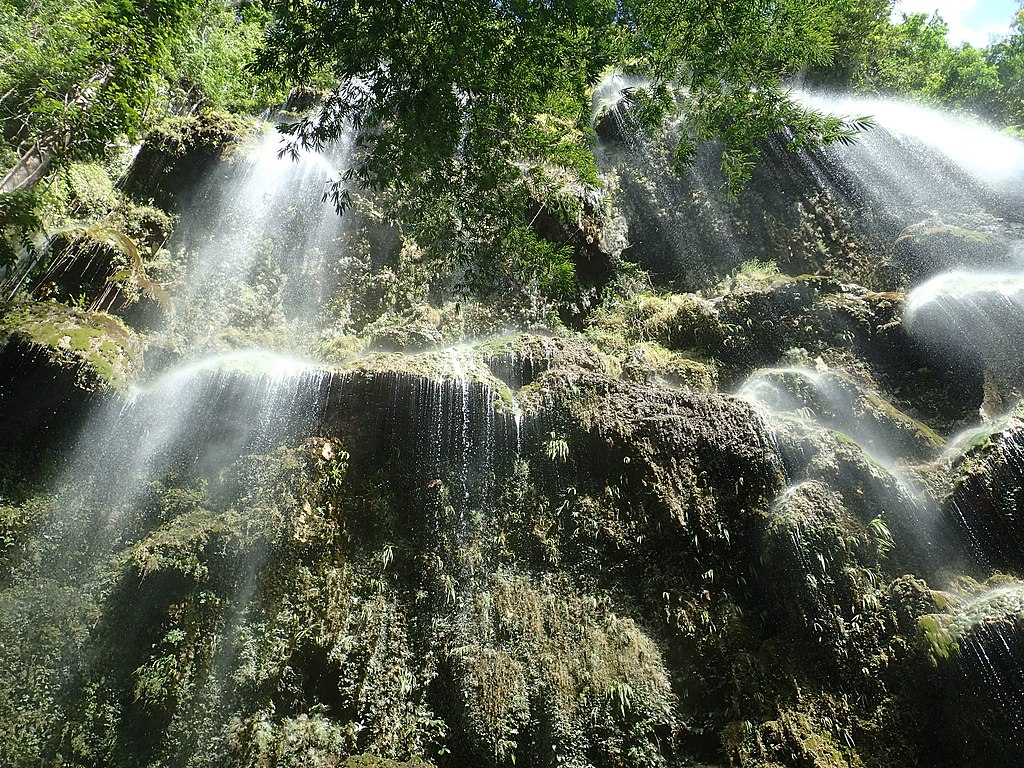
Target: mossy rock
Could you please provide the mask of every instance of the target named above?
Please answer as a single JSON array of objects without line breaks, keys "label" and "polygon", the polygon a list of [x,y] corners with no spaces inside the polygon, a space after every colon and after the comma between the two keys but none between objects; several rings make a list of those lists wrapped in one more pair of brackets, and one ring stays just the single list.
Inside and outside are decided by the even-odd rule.
[{"label": "mossy rock", "polygon": [[622,365],[622,377],[629,380],[659,384],[695,392],[713,392],[717,390],[718,376],[717,368],[711,364],[692,359],[683,354],[671,351],[655,343],[643,343],[630,348]]},{"label": "mossy rock", "polygon": [[888,461],[897,458],[922,460],[933,456],[944,444],[943,438],[925,424],[905,414],[869,386],[838,370],[794,367],[767,369],[755,373],[742,390],[776,411],[784,411],[804,416],[832,429],[849,434],[871,454]]},{"label": "mossy rock", "polygon": [[352,756],[347,758],[340,764],[341,768],[433,768],[433,764],[418,758],[413,758],[407,761],[403,762],[382,758],[367,754]]},{"label": "mossy rock", "polygon": [[938,669],[932,680],[936,687],[935,695],[946,703],[941,712],[944,725],[936,751],[948,757],[951,765],[964,764],[977,754],[984,754],[989,765],[1005,768],[1019,764],[1021,737],[1017,731],[1019,714],[1024,706],[1024,586],[1017,580],[997,577],[975,587],[976,591],[951,597],[945,612],[928,614],[919,618],[918,629],[930,659]]},{"label": "mossy rock", "polygon": [[721,297],[715,306],[725,331],[720,348],[711,352],[728,363],[746,366],[768,365],[782,357],[786,350],[796,346],[816,349],[833,342],[835,334],[824,298],[841,292],[841,288],[835,281],[825,278],[803,276],[799,277],[781,277],[767,284],[742,285]]},{"label": "mossy rock", "polygon": [[712,301],[723,335],[716,345],[700,350],[701,357],[717,359],[723,384],[738,386],[755,369],[781,365],[795,349],[803,350],[811,361],[821,357],[828,365],[856,370],[859,378],[872,381],[878,393],[914,418],[945,428],[950,423],[973,417],[981,398],[981,373],[972,362],[961,359],[937,359],[910,336],[902,322],[903,296],[893,293],[879,293],[824,277],[807,275],[779,278],[767,285],[734,289]]},{"label": "mossy rock", "polygon": [[747,723],[735,723],[727,726],[723,734],[723,740],[729,764],[737,768],[781,768],[785,766],[799,766],[803,768],[865,768],[865,764],[851,749],[843,747],[835,734],[829,732],[828,728],[799,711],[788,710],[782,712],[778,719],[754,725]]},{"label": "mossy rock", "polygon": [[584,340],[570,336],[523,334],[503,336],[480,344],[476,349],[482,360],[495,375],[515,390],[531,384],[543,373],[552,369],[605,372],[614,366],[612,359],[597,350]]},{"label": "mossy rock", "polygon": [[610,306],[602,311],[586,335],[607,353],[622,354],[630,346],[636,343],[653,342],[673,351],[699,351],[716,349],[721,346],[724,334],[716,309],[711,302],[695,294],[641,294]]},{"label": "mossy rock", "polygon": [[979,585],[976,592],[961,598],[950,596],[948,612],[927,614],[919,619],[918,627],[928,643],[933,661],[937,664],[969,652],[971,643],[984,643],[986,637],[1003,641],[1024,634],[1024,584],[1009,578],[996,577],[985,585]]},{"label": "mossy rock", "polygon": [[861,571],[862,565],[873,566],[878,558],[866,529],[844,505],[842,497],[820,482],[808,481],[791,487],[782,493],[767,516],[761,560],[766,569],[766,581],[776,598],[771,602],[783,609],[785,627],[815,630],[814,642],[820,643],[826,640],[821,635],[838,621],[848,620],[861,609],[862,593],[870,589],[868,578]]},{"label": "mossy rock", "polygon": [[908,225],[892,243],[896,263],[906,273],[909,283],[917,282],[944,271],[974,267],[996,270],[1012,268],[1015,243],[1019,242],[1024,233],[1019,225],[1013,225],[990,216],[979,214],[949,217],[945,219],[935,216]]},{"label": "mossy rock", "polygon": [[[531,454],[546,474],[541,479],[564,483],[567,476],[574,477],[579,499],[566,509],[579,517],[563,522],[568,534],[575,525],[597,537],[596,551],[585,560],[610,558],[610,562],[631,561],[634,567],[669,550],[686,562],[682,569],[691,578],[718,566],[729,571],[731,553],[748,546],[756,522],[783,485],[781,460],[768,430],[751,403],[726,395],[694,393],[620,380],[597,372],[550,370],[522,394],[520,402]],[[610,484],[633,504],[611,506],[603,499]],[[585,543],[571,537],[562,543],[572,551]],[[557,484],[549,492],[560,494]]]},{"label": "mossy rock", "polygon": [[369,349],[387,352],[395,352],[399,351],[414,352],[434,348],[444,343],[445,339],[440,327],[440,314],[428,306],[399,315],[386,314],[365,328],[366,334],[370,337]]},{"label": "mossy rock", "polygon": [[794,416],[780,415],[773,418],[779,448],[787,474],[794,482],[817,481],[840,494],[844,504],[865,528],[882,520],[892,539],[884,563],[884,570],[894,574],[915,573],[934,576],[941,564],[962,563],[961,542],[955,530],[933,512],[931,490],[915,473],[898,465],[884,464],[870,455],[849,436]]},{"label": "mossy rock", "polygon": [[25,345],[31,353],[40,355],[50,364],[74,370],[76,383],[85,390],[108,389],[126,390],[133,374],[142,365],[143,343],[118,319],[104,313],[75,309],[53,302],[40,302],[11,306],[0,319],[0,340],[9,345]]},{"label": "mossy rock", "polygon": [[307,112],[320,103],[325,95],[324,91],[314,88],[306,86],[296,86],[291,89],[285,102],[284,108],[287,112],[296,113],[300,113]]},{"label": "mossy rock", "polygon": [[185,196],[191,193],[197,179],[220,159],[228,149],[237,146],[253,132],[254,124],[251,119],[215,112],[204,112],[197,116],[170,118],[147,135],[134,160],[124,183],[125,191],[141,200],[153,199],[158,206],[171,210],[179,208]]},{"label": "mossy rock", "polygon": [[553,736],[567,764],[662,766],[665,760],[654,740],[633,740],[628,723],[635,723],[635,733],[671,729],[673,696],[663,658],[654,640],[634,620],[613,614],[597,595],[579,594],[577,588],[558,578],[539,583],[527,577],[497,574],[473,596],[471,616],[453,662],[460,689],[468,738],[478,755],[495,755],[494,764],[543,765]]}]

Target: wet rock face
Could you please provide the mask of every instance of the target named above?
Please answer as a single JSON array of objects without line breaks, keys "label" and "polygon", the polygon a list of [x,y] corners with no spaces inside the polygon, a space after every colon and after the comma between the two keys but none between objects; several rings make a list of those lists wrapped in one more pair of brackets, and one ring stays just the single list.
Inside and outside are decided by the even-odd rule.
[{"label": "wet rock face", "polygon": [[[622,337],[639,341],[650,338],[668,350],[715,362],[721,388],[738,388],[757,368],[794,365],[812,368],[823,365],[856,371],[867,384],[860,410],[888,422],[904,420],[899,415],[887,416],[885,400],[915,419],[946,430],[973,420],[983,399],[983,374],[976,364],[963,356],[937,356],[908,333],[903,321],[903,297],[899,294],[874,292],[821,276],[787,277],[764,265],[734,274],[726,291],[711,301],[692,294],[651,297],[621,311]],[[927,450],[935,438],[926,437],[918,447]]]},{"label": "wet rock face", "polygon": [[944,594],[943,612],[926,614],[918,619],[919,633],[933,663],[937,668],[936,687],[947,703],[935,752],[956,760],[970,760],[973,754],[984,753],[992,765],[1002,768],[1017,764],[1024,741],[1020,712],[1024,704],[1024,595],[1021,583],[1003,576],[956,595]]},{"label": "wet rock face", "polygon": [[[109,533],[112,560],[95,562],[96,587],[67,621],[92,622],[69,652],[85,660],[63,681],[69,702],[49,701],[47,717],[68,720],[67,747],[107,763],[172,759],[196,748],[197,733],[222,765],[300,765],[325,752],[341,758],[366,752],[401,761],[412,755],[440,755],[443,765],[549,765],[554,752],[572,765],[662,766],[680,749],[675,674],[662,650],[660,622],[649,619],[668,595],[679,606],[712,585],[699,574],[717,567],[720,581],[745,558],[747,531],[782,483],[771,441],[748,404],[727,396],[700,396],[618,381],[588,366],[587,357],[570,343],[522,338],[526,355],[543,348],[548,367],[511,397],[483,364],[437,375],[446,360],[385,355],[333,376],[325,388],[275,384],[278,399],[325,398],[322,416],[275,449],[262,434],[259,455],[239,456],[215,474],[200,464],[100,501],[101,514],[119,521]],[[202,398],[222,409],[245,398],[244,382],[236,371]],[[105,706],[120,735],[107,742],[95,739],[87,711]],[[121,671],[97,684],[92,676],[109,663]],[[73,515],[92,515],[87,497]],[[60,551],[35,552],[42,563]]]},{"label": "wet rock face", "polygon": [[56,303],[44,303],[9,305],[0,320],[0,411],[4,416],[4,428],[0,437],[0,450],[19,452],[33,447],[57,450],[78,424],[89,403],[112,397],[126,388],[130,377],[142,362],[142,342],[117,319],[105,314],[72,309]]},{"label": "wet rock face", "polygon": [[866,589],[858,570],[861,563],[870,563],[875,555],[866,529],[844,506],[842,496],[820,482],[808,481],[792,487],[779,496],[766,517],[762,561],[768,571],[767,583],[773,586],[777,594],[777,605],[785,613],[784,626],[812,629],[814,624],[850,618],[857,611],[859,597]]},{"label": "wet rock face", "polygon": [[[488,392],[489,383],[419,378],[410,371],[354,373],[342,384],[329,422],[348,452],[352,477],[387,478],[388,498],[363,509],[345,501],[346,528],[362,546],[394,547],[393,577],[423,596],[404,615],[421,615],[414,653],[438,659],[430,706],[452,728],[447,741],[457,764],[546,764],[553,749],[571,764],[660,766],[677,748],[680,725],[670,681],[678,674],[660,654],[658,624],[645,614],[662,608],[667,593],[676,605],[729,579],[747,559],[751,529],[783,481],[770,437],[748,404],[730,397],[690,395],[617,380],[593,369],[571,344],[523,339],[547,351],[546,369],[521,386],[516,397],[521,412],[518,444],[512,439],[515,426]],[[429,629],[422,623],[425,612],[444,622]],[[374,413],[370,403],[389,402],[389,413]],[[614,592],[635,596],[624,601],[608,599]],[[428,452],[452,457],[439,464]],[[430,447],[422,454],[414,447],[422,440]]]},{"label": "wet rock face", "polygon": [[[750,768],[797,753],[806,765],[858,764],[891,749],[902,766],[918,741],[899,749],[873,732],[893,723],[892,700],[904,696],[900,674],[917,663],[905,636],[934,604],[886,587],[883,574],[910,561],[893,551],[886,559],[869,524],[900,491],[853,444],[817,427],[770,428],[751,403],[729,395],[688,392],[610,376],[606,357],[579,339],[522,334],[460,350],[370,356],[333,371],[303,368],[292,377],[272,373],[282,361],[261,359],[201,372],[194,394],[176,404],[206,403],[202,424],[188,428],[173,465],[125,490],[31,510],[35,527],[58,514],[81,518],[75,530],[103,531],[105,544],[74,545],[98,555],[63,561],[86,587],[66,617],[76,639],[54,689],[68,692],[40,704],[54,739],[96,764],[175,762],[201,748],[208,761],[233,766],[339,764],[424,758],[439,766],[485,765],[671,766],[694,760]],[[11,517],[12,565],[43,569],[65,556],[60,544],[24,534],[26,514]],[[213,438],[238,421],[259,425],[251,441],[218,447],[220,462],[202,459]],[[23,684],[0,667],[6,701],[24,701]],[[3,597],[17,605],[67,598],[15,590]],[[811,702],[798,693],[824,674],[836,684]],[[92,712],[116,724],[111,739],[99,739]],[[43,726],[14,714],[19,735]],[[0,755],[15,754],[13,743],[0,738]],[[22,633],[22,618],[0,632]]]},{"label": "wet rock face", "polygon": [[942,272],[961,269],[1011,270],[1015,259],[1015,251],[1024,234],[1024,225],[1010,222],[990,216],[962,214],[942,217],[934,216],[909,224],[893,242],[894,259],[911,285]]},{"label": "wet rock face", "polygon": [[4,415],[4,429],[0,441],[0,449],[4,452],[20,452],[26,449],[57,448],[73,429],[89,402],[96,398],[94,393],[82,389],[77,383],[75,370],[50,364],[44,355],[30,345],[10,340],[0,350],[0,374],[3,378],[0,388],[0,406]]},{"label": "wet rock face", "polygon": [[591,346],[562,337],[525,334],[487,342],[476,350],[493,374],[514,390],[533,384],[540,375],[553,368],[568,368],[594,372],[605,372],[609,362]]},{"label": "wet rock face", "polygon": [[682,528],[692,528],[697,535],[721,514],[739,523],[777,490],[781,481],[780,464],[769,435],[750,404],[726,395],[702,395],[668,391],[624,382],[602,375],[554,371],[542,378],[536,394],[531,393],[523,404],[538,432],[564,433],[570,458],[579,453],[577,468],[584,470],[621,466],[624,476],[650,490],[652,503],[664,510],[665,522],[672,520]]},{"label": "wet rock face", "polygon": [[890,462],[899,458],[921,460],[933,458],[944,442],[940,436],[924,424],[907,416],[870,389],[841,372],[798,368],[763,369],[752,376],[740,391],[778,412],[791,413],[809,418],[824,426],[851,436],[869,453],[882,461]]},{"label": "wet rock face", "polygon": [[892,260],[890,243],[903,225],[875,215],[856,194],[831,183],[820,157],[790,153],[780,141],[766,144],[750,182],[733,202],[722,191],[726,181],[720,170],[720,145],[702,144],[694,163],[681,174],[671,170],[668,150],[647,138],[624,100],[601,116],[595,129],[603,140],[598,154],[605,171],[616,178],[616,203],[630,224],[624,257],[643,266],[662,281],[684,290],[707,290],[747,260],[772,261],[790,275],[825,273],[878,290],[902,288],[904,277]]},{"label": "wet rock face", "polygon": [[1024,463],[1024,413],[1019,407],[990,433],[983,433],[974,438],[952,468],[952,489],[944,504],[944,515],[964,530],[980,558],[998,568],[1021,569],[1024,565]]}]

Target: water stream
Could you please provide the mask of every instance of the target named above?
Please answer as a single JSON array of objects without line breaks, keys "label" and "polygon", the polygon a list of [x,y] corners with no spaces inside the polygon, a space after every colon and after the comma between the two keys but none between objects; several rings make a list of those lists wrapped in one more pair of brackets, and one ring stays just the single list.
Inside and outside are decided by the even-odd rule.
[{"label": "water stream", "polygon": [[[737,594],[747,596],[758,567],[796,568],[810,605],[833,624],[801,615],[805,631],[837,632],[854,651],[864,606],[838,607],[843,588],[890,599],[873,581],[888,561],[947,587],[988,565],[957,551],[959,536],[943,518],[930,484],[984,429],[944,448],[941,437],[882,399],[865,378],[833,367],[781,364],[755,370],[736,393],[754,406],[754,426],[727,422],[750,405],[734,397],[670,392],[674,410],[666,416],[640,384],[616,401],[618,382],[591,360],[569,364],[560,385],[579,399],[526,427],[520,398],[536,397],[536,382],[556,356],[542,360],[516,350],[486,361],[475,345],[427,351],[419,355],[370,355],[338,367],[306,359],[327,307],[336,297],[348,221],[319,199],[351,148],[343,145],[335,156],[278,157],[280,137],[270,130],[199,183],[186,207],[170,249],[186,255],[185,276],[162,334],[178,352],[142,375],[126,396],[96,403],[61,454],[65,457],[46,495],[53,512],[37,557],[19,564],[0,593],[0,616],[47,629],[0,631],[0,639],[33,658],[38,680],[22,680],[15,737],[39,745],[76,743],[62,729],[92,666],[101,671],[111,657],[138,678],[123,686],[150,709],[117,735],[163,765],[218,765],[233,733],[249,750],[271,728],[240,721],[228,704],[265,685],[269,723],[348,722],[346,734],[321,732],[353,752],[384,742],[399,719],[410,739],[445,732],[429,708],[476,717],[465,702],[471,694],[455,689],[458,669],[470,685],[505,684],[511,692],[480,707],[511,733],[557,743],[559,727],[546,719],[532,732],[521,713],[579,706],[593,693],[542,688],[527,696],[525,678],[534,673],[501,649],[520,643],[554,666],[559,685],[576,675],[559,654],[577,654],[586,663],[580,678],[599,689],[594,711],[625,722],[643,694],[637,671],[654,665],[661,675],[660,642],[669,656],[684,648],[699,660],[698,626],[715,626],[710,586],[674,606],[667,576],[630,572],[629,560],[663,557],[682,573],[698,568],[678,553],[706,546],[698,521],[705,508],[737,506],[736,517],[761,530],[768,555],[737,579]],[[1024,367],[1024,143],[924,107],[800,94],[806,104],[853,114],[874,113],[880,127],[854,148],[830,148],[795,160],[770,151],[751,198],[737,209],[717,194],[721,179],[711,152],[682,180],[671,177],[660,155],[633,133],[621,96],[644,82],[621,74],[608,78],[593,94],[601,160],[620,190],[640,264],[672,286],[710,293],[744,260],[774,257],[779,241],[770,219],[793,223],[825,195],[891,247],[924,220],[959,237],[971,224],[1007,247],[944,255],[939,266],[906,270],[895,289],[910,288],[901,320],[927,356],[972,355],[1008,393]],[[1010,625],[1022,615],[1020,583],[955,593],[962,625],[942,625],[936,647],[954,637],[964,648],[968,665],[1006,713],[1024,701]],[[160,659],[179,659],[168,644],[191,642],[172,633],[149,636],[163,616],[150,615],[146,599],[178,594],[180,582],[204,583],[205,557],[232,562],[229,583],[200,592],[199,607],[185,601],[160,608],[173,616],[210,610],[210,638],[196,642],[206,665],[184,709],[168,703]],[[485,546],[524,553],[524,574],[572,595],[556,609],[519,588],[490,619],[474,623],[501,593],[478,587]],[[311,591],[330,595],[335,644],[321,649],[288,589],[261,574],[279,547],[294,558]],[[336,494],[349,457],[343,440],[374,474],[346,486],[348,518],[309,490],[302,504],[274,473],[300,475],[307,466]],[[123,647],[83,656],[90,631],[112,633],[102,610],[121,590],[137,590],[125,637],[147,646],[136,653]],[[637,591],[665,596],[664,613],[678,620],[677,628],[613,617],[629,599],[611,589],[603,602],[586,594],[621,578]],[[679,743],[699,744],[702,726],[670,713],[677,694],[632,732],[652,742],[687,731]],[[256,668],[263,648],[293,642],[296,668],[313,670],[305,679]],[[373,668],[397,690],[405,719],[375,710],[367,689]],[[193,573],[167,575],[160,564],[183,539],[197,547]],[[273,622],[260,612],[273,597],[293,612],[294,638],[273,637]],[[417,639],[443,637],[451,652],[445,657],[410,660]],[[582,551],[580,581],[559,583],[558,560]],[[742,469],[763,460],[767,487],[786,475],[764,499],[747,486],[759,482]],[[506,539],[499,512],[517,520],[536,514],[525,535]],[[679,514],[672,484],[682,476],[697,489]],[[492,631],[494,648],[476,658],[466,637]],[[728,434],[687,443],[703,417]],[[765,444],[750,448],[730,444],[733,434],[749,428]],[[393,563],[401,535],[418,559]],[[870,552],[876,570],[851,564],[854,550]],[[545,482],[559,484],[559,499],[533,498]],[[612,401],[626,414],[594,427]],[[129,561],[141,577],[110,580]],[[616,131],[600,130],[600,115],[615,114]],[[353,664],[363,675],[358,684],[341,678]],[[700,564],[703,579],[712,586],[716,567]],[[592,711],[571,728],[597,727]],[[805,255],[782,267],[814,267]],[[709,470],[690,471],[690,451]],[[562,619],[583,635],[559,634]],[[517,637],[513,626],[529,626],[529,641]],[[63,624],[86,628],[61,639]],[[771,627],[773,610],[768,604],[760,626]],[[715,471],[736,479],[719,489]],[[827,486],[849,483],[847,499]],[[373,585],[359,594],[346,579]],[[591,488],[587,472],[606,472]],[[480,744],[455,744],[471,756]],[[407,617],[399,605],[423,606]],[[592,455],[615,465],[594,468]]]}]

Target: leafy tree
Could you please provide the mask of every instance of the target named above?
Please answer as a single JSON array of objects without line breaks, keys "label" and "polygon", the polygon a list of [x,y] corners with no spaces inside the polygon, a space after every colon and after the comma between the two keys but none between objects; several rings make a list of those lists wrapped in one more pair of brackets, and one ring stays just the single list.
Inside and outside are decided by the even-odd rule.
[{"label": "leafy tree", "polygon": [[160,64],[158,90],[165,95],[168,109],[175,115],[195,114],[202,109],[243,112],[261,110],[280,102],[283,93],[252,77],[248,70],[269,21],[269,15],[260,3],[225,4],[224,0],[199,0],[186,19],[182,33],[168,41],[167,53]]},{"label": "leafy tree", "polygon": [[[297,145],[319,149],[351,133],[355,143],[345,181],[380,193],[421,242],[449,255],[469,273],[521,271],[522,261],[501,249],[523,246],[520,227],[529,194],[524,168],[565,164],[582,177],[593,171],[585,134],[590,118],[589,89],[609,65],[625,63],[651,80],[646,106],[652,123],[671,114],[684,116],[683,130],[671,134],[680,166],[691,160],[696,142],[715,136],[724,140],[723,167],[733,192],[746,180],[765,136],[786,133],[794,148],[851,137],[851,127],[796,105],[782,87],[782,77],[807,64],[827,62],[832,52],[834,0],[783,0],[755,4],[708,0],[574,0],[516,0],[512,2],[421,0],[382,2],[274,0],[274,20],[257,69],[293,83],[335,82],[317,113],[289,127]],[[565,274],[565,264],[543,263],[553,256],[549,249],[535,248],[540,262],[534,272]],[[348,189],[338,184],[333,193],[342,209],[349,203]]]},{"label": "leafy tree", "polygon": [[1010,34],[984,48],[976,48],[968,44],[951,46],[947,40],[948,26],[939,15],[911,14],[894,24],[887,20],[890,3],[886,0],[856,0],[842,6],[838,16],[850,31],[837,33],[838,50],[834,62],[810,71],[811,82],[850,86],[856,89],[915,98],[936,104],[967,110],[1010,127],[1022,125],[1024,90],[1024,36],[1022,32],[1024,10],[1019,10]]},{"label": "leafy tree", "polygon": [[1019,132],[1024,132],[1024,2],[1022,2],[1008,36],[992,45],[985,51],[986,59],[995,70],[999,85],[999,117],[1005,124],[1014,128]]},{"label": "leafy tree", "polygon": [[96,156],[113,139],[138,127],[152,73],[166,42],[179,30],[193,0],[149,0],[137,4],[131,0],[43,0],[37,4],[21,0],[0,0],[0,40],[10,53],[0,76],[0,129],[6,142],[18,150],[20,161],[13,174],[9,174],[0,191],[23,188],[39,181],[56,156]]},{"label": "leafy tree", "polygon": [[0,159],[6,168],[14,167],[0,186],[0,193],[31,186],[45,176],[54,160],[98,157],[124,135],[134,136],[147,119],[162,114],[161,99],[171,111],[190,112],[202,106],[246,108],[259,103],[265,95],[243,75],[268,19],[260,5],[233,6],[217,0],[0,0],[0,47],[3,64],[0,68]]},{"label": "leafy tree", "polygon": [[[537,145],[558,145],[559,124],[573,129],[586,124],[589,113],[587,87],[609,60],[608,31],[616,10],[608,0],[586,0],[574,3],[524,0],[507,4],[429,0],[360,3],[349,0],[326,5],[315,0],[279,1],[273,7],[276,18],[258,69],[301,83],[329,81],[340,84],[327,95],[318,113],[289,127],[299,145],[320,149],[344,136],[352,125],[356,137],[347,180],[378,193],[421,243],[433,246],[433,254],[447,256],[470,284],[566,272],[564,251],[553,251],[535,239],[531,247],[510,211],[523,212],[529,196],[520,164],[534,161]],[[349,204],[348,190],[337,185],[334,192],[341,208]],[[473,258],[484,248],[502,257],[486,260]]]},{"label": "leafy tree", "polygon": [[865,83],[878,90],[898,93],[931,95],[938,92],[942,69],[951,52],[946,37],[949,26],[936,14],[929,17],[925,14],[912,14],[904,17],[902,23],[891,27],[882,56],[866,74]]},{"label": "leafy tree", "polygon": [[985,50],[975,48],[967,44],[951,50],[944,58],[931,94],[944,103],[967,109],[976,114],[1002,119],[1004,90],[999,78],[998,68],[992,64]]},{"label": "leafy tree", "polygon": [[831,61],[823,65],[819,64],[810,66],[807,73],[809,80],[813,83],[839,87],[857,87],[876,62],[881,58],[891,27],[890,19],[893,0],[837,0],[833,10],[833,30],[835,51]]}]

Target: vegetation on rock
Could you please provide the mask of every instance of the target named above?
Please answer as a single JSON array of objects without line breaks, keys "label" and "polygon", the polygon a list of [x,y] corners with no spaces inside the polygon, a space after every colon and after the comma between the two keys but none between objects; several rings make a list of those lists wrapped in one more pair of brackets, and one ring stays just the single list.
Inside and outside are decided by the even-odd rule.
[{"label": "vegetation on rock", "polygon": [[[1018,394],[1020,361],[936,354],[905,323],[907,286],[952,265],[1011,267],[1022,226],[1013,195],[936,213],[916,196],[877,210],[821,146],[850,140],[856,127],[803,106],[788,89],[793,77],[958,106],[1020,129],[1021,23],[983,50],[946,44],[942,20],[915,15],[892,24],[887,0],[737,2],[351,2],[175,0],[134,4],[0,0],[0,34],[8,64],[0,74],[0,163],[11,170],[0,192],[0,569],[0,765],[361,768],[572,768],[1016,766],[1024,695],[1021,406],[958,439],[956,433]],[[330,168],[344,176],[325,196],[345,211],[339,222],[283,182],[315,190]],[[252,117],[268,106],[292,139],[298,165],[275,164],[271,122]]]}]

